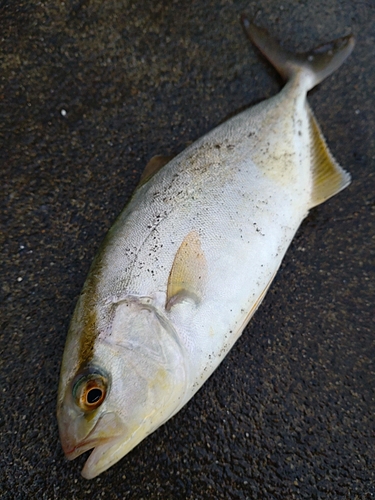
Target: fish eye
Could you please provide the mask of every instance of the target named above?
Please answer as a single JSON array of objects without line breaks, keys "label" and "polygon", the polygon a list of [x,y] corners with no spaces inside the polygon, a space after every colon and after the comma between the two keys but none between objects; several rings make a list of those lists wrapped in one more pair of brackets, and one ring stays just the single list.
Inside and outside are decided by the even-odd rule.
[{"label": "fish eye", "polygon": [[103,396],[103,391],[99,388],[98,387],[94,387],[87,392],[86,399],[88,404],[94,404],[98,402]]},{"label": "fish eye", "polygon": [[87,412],[97,409],[104,401],[108,390],[108,380],[102,373],[93,370],[89,370],[78,376],[73,384],[73,396],[77,405],[83,410]]}]

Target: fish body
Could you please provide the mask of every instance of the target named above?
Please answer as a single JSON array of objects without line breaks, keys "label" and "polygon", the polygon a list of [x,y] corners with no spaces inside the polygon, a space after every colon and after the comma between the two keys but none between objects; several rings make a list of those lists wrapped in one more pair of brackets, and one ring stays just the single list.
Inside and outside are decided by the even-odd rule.
[{"label": "fish body", "polygon": [[110,230],[95,259],[77,304],[68,335],[61,371],[58,404],[58,417],[61,440],[67,457],[71,459],[94,447],[82,473],[87,478],[94,477],[115,463],[148,435],[181,409],[218,366],[240,335],[262,300],[295,233],[310,209],[344,188],[351,178],[333,159],[306,100],[307,91],[338,67],[353,49],[353,38],[347,37],[303,56],[293,56],[278,47],[264,31],[243,20],[251,38],[289,81],[279,94],[237,115],[205,135],[159,169],[152,165],[131,200]]}]

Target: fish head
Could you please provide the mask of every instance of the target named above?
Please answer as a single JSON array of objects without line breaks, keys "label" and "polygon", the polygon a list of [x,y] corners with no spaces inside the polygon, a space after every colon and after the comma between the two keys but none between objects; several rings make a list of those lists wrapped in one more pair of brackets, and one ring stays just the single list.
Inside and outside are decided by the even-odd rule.
[{"label": "fish head", "polygon": [[[73,318],[64,353],[60,379],[57,413],[61,443],[67,459],[73,459],[94,447],[82,471],[82,475],[88,479],[95,477],[118,461],[148,435],[170,418],[183,405],[187,384],[187,377],[184,352],[172,325],[152,304],[151,299],[127,298],[99,311],[95,315],[101,318],[97,323],[98,331],[90,351],[86,347],[91,335],[84,331],[90,324],[80,312],[79,302]],[[86,359],[82,359],[82,353],[90,352]]]}]

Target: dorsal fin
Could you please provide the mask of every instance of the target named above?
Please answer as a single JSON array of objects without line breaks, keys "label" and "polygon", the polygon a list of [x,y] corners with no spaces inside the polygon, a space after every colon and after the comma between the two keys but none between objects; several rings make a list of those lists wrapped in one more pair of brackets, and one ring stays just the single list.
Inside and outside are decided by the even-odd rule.
[{"label": "dorsal fin", "polygon": [[349,184],[351,179],[350,174],[339,166],[332,156],[327,146],[319,126],[311,110],[309,110],[310,129],[311,141],[311,158],[313,181],[313,188],[310,208],[320,204],[343,189]]},{"label": "dorsal fin", "polygon": [[183,240],[175,256],[168,280],[167,290],[166,309],[170,310],[173,305],[187,299],[193,300],[196,304],[199,303],[203,295],[205,285],[207,276],[207,264],[205,256],[201,246],[199,235],[196,231],[191,231]]},{"label": "dorsal fin", "polygon": [[150,159],[145,168],[141,176],[139,183],[137,187],[140,187],[150,180],[157,172],[174,158],[173,156],[156,155]]}]

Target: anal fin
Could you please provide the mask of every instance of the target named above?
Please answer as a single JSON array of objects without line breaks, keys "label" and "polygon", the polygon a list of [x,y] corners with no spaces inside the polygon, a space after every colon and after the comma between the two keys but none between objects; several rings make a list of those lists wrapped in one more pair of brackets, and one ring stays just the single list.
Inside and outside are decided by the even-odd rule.
[{"label": "anal fin", "polygon": [[313,181],[313,187],[310,208],[318,205],[336,194],[347,186],[351,180],[350,174],[340,167],[333,157],[329,150],[319,126],[311,110],[309,110],[310,129],[311,141],[311,158]]}]

